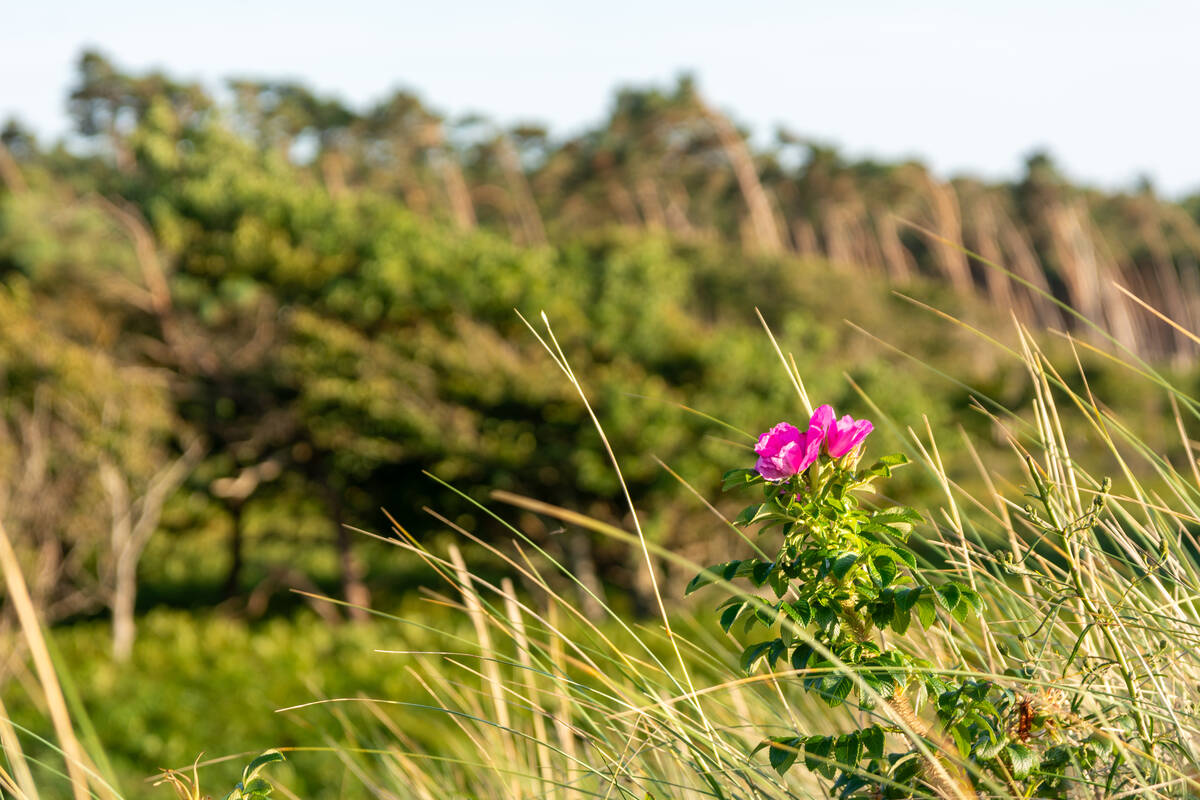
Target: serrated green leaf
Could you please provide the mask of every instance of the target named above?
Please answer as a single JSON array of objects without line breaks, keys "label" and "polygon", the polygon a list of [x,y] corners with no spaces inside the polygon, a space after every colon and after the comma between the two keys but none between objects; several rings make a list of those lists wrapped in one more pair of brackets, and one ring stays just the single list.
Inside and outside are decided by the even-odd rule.
[{"label": "serrated green leaf", "polygon": [[900,522],[910,524],[918,524],[924,521],[920,514],[911,508],[899,506],[894,506],[873,515],[871,519],[883,523],[891,523]]},{"label": "serrated green leaf", "polygon": [[999,754],[1004,748],[1006,740],[1002,737],[996,737],[994,740],[989,734],[985,733],[976,741],[974,749],[975,756],[982,760],[990,760]]},{"label": "serrated green leaf", "polygon": [[1007,745],[1005,751],[1008,755],[1014,778],[1023,779],[1027,777],[1037,764],[1037,754],[1030,748],[1022,744],[1013,742]]},{"label": "serrated green leaf", "polygon": [[950,728],[950,732],[954,741],[955,745],[960,757],[964,759],[970,754],[970,744],[965,733],[960,726],[956,725]]},{"label": "serrated green leaf", "polygon": [[720,617],[719,625],[727,634],[746,605],[746,601],[740,601],[727,607]]},{"label": "serrated green leaf", "polygon": [[857,562],[859,558],[858,553],[846,553],[837,557],[834,561],[831,567],[830,572],[838,581],[842,581]]},{"label": "serrated green leaf", "polygon": [[831,631],[838,622],[836,611],[824,603],[821,603],[812,607],[814,618],[818,625],[824,630]]},{"label": "serrated green leaf", "polygon": [[718,580],[729,580],[741,564],[741,561],[730,561],[707,567],[690,581],[685,588],[684,594],[687,595]]},{"label": "serrated green leaf", "polygon": [[755,469],[735,469],[726,472],[722,478],[722,490],[727,491],[733,488],[755,484],[763,479]]},{"label": "serrated green leaf", "polygon": [[862,747],[858,732],[842,734],[836,741],[834,751],[836,760],[846,768],[852,768],[856,766],[860,758]]},{"label": "serrated green leaf", "polygon": [[860,732],[860,737],[864,750],[868,758],[877,759],[882,758],[885,744],[885,735],[883,729],[878,726],[873,726]]},{"label": "serrated green leaf", "polygon": [[805,669],[809,660],[814,652],[810,645],[805,643],[797,646],[793,651],[790,659],[793,669],[800,670]]},{"label": "serrated green leaf", "polygon": [[749,646],[744,650],[740,660],[740,664],[743,671],[749,672],[757,661],[771,648],[772,642],[767,641],[753,644]]},{"label": "serrated green leaf", "polygon": [[927,594],[920,597],[915,604],[918,617],[921,622],[923,627],[928,628],[932,625],[936,619],[936,609],[934,600]]},{"label": "serrated green leaf", "polygon": [[872,564],[879,579],[880,585],[884,587],[888,586],[896,577],[898,570],[894,557],[892,555],[884,553],[876,556],[872,559]]},{"label": "serrated green leaf", "polygon": [[798,737],[791,737],[771,740],[768,751],[768,760],[772,768],[782,776],[793,765],[802,752],[804,740]]},{"label": "serrated green leaf", "polygon": [[860,527],[860,531],[864,533],[873,533],[881,535],[888,536],[903,540],[907,538],[907,532],[899,529],[893,526],[874,521],[868,521]]},{"label": "serrated green leaf", "polygon": [[923,592],[923,587],[907,587],[894,589],[893,596],[897,608],[910,611]]},{"label": "serrated green leaf", "polygon": [[833,737],[825,736],[814,736],[807,739],[804,746],[804,752],[805,766],[810,770],[831,777],[836,768],[831,762],[830,755],[833,745]]},{"label": "serrated green leaf", "polygon": [[245,784],[244,791],[247,795],[256,796],[267,796],[273,791],[273,787],[264,779],[260,777],[255,777]]},{"label": "serrated green leaf", "polygon": [[835,707],[843,703],[853,687],[853,680],[847,676],[834,676],[825,680],[826,687],[823,693],[823,698],[830,707]]},{"label": "serrated green leaf", "polygon": [[263,752],[248,764],[243,773],[244,778],[249,778],[257,774],[262,768],[271,763],[286,761],[284,757],[278,750],[271,749]]},{"label": "serrated green leaf", "polygon": [[935,587],[935,597],[940,605],[948,611],[952,611],[961,601],[961,593],[957,584],[953,583],[948,583],[939,587]]},{"label": "serrated green leaf", "polygon": [[963,599],[967,602],[977,615],[981,615],[984,609],[984,602],[980,593],[974,590],[963,588],[962,593]]},{"label": "serrated green leaf", "polygon": [[781,603],[781,610],[796,623],[802,626],[806,626],[811,623],[812,617],[812,611],[806,602],[800,598],[793,602],[786,602]]}]

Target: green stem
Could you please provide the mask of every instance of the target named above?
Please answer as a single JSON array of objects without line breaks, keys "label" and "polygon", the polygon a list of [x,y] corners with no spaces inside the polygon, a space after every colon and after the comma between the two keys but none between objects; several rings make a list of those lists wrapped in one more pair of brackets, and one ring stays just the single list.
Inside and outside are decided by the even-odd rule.
[{"label": "green stem", "polygon": [[1139,735],[1142,739],[1147,752],[1153,761],[1154,743],[1149,724],[1141,710],[1141,693],[1135,681],[1134,672],[1116,638],[1106,623],[1100,620],[1101,611],[1098,605],[1088,595],[1083,584],[1077,551],[1068,538],[1064,535],[1071,579],[1077,594],[1114,656],[1120,673],[1132,702],[1132,712]]}]

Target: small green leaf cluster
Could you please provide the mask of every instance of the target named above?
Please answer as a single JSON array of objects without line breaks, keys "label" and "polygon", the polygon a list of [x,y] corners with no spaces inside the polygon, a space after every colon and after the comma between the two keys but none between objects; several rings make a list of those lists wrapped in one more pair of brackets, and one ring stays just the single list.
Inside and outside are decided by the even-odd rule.
[{"label": "small green leaf cluster", "polygon": [[[268,749],[255,758],[244,768],[241,779],[222,800],[267,800],[274,790],[274,786],[260,775],[263,769],[271,763],[280,762],[286,760],[278,750]],[[189,775],[183,772],[171,769],[163,771],[158,780],[154,781],[154,786],[169,785],[175,792],[178,800],[211,800],[210,796],[202,792],[198,774],[199,756]]]},{"label": "small green leaf cluster", "polygon": [[245,768],[241,779],[231,792],[226,795],[224,800],[268,800],[274,788],[270,782],[259,775],[263,769],[271,763],[284,761],[283,755],[278,750],[267,750],[249,763]]},{"label": "small green leaf cluster", "polygon": [[[835,736],[818,733],[772,738],[762,743],[772,767],[783,773],[801,759],[806,767],[834,781],[833,790],[841,797],[904,798],[919,792],[948,795],[947,780],[968,787],[1003,786],[1024,796],[1063,797],[1068,771],[1087,772],[1095,766],[1103,750],[1086,723],[1053,690],[1032,696],[989,680],[966,679],[887,644],[884,634],[903,636],[915,621],[926,629],[938,623],[940,611],[960,624],[984,611],[984,600],[974,588],[951,580],[932,584],[921,572],[907,538],[922,516],[907,506],[868,507],[859,498],[908,459],[895,454],[859,470],[853,458],[823,459],[805,471],[782,482],[767,482],[755,470],[734,470],[724,475],[724,488],[761,489],[763,500],[746,507],[734,522],[739,527],[778,532],[781,538],[775,555],[731,561],[708,567],[688,584],[688,593],[709,585],[745,580],[757,591],[734,592],[716,608],[722,631],[762,635],[744,647],[740,662],[742,670],[792,668],[805,688],[833,707],[852,702],[864,709],[875,709],[881,700],[892,708],[883,720],[905,720],[906,725],[878,724]],[[914,712],[929,701],[938,722],[928,727]],[[1018,687],[1031,677],[1013,672],[1009,675]],[[889,753],[888,740],[905,745]]]}]

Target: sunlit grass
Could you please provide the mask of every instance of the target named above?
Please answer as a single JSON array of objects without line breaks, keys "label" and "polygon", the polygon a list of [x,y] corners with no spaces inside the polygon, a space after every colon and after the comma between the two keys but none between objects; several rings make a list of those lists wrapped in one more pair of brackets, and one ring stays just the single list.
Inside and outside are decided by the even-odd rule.
[{"label": "sunlit grass", "polygon": [[[482,797],[773,798],[825,797],[825,781],[800,766],[780,776],[757,749],[767,736],[844,732],[875,718],[904,735],[903,725],[880,711],[849,704],[833,710],[800,689],[801,670],[743,673],[739,629],[727,636],[705,622],[706,608],[689,609],[657,579],[663,564],[691,572],[705,567],[652,542],[635,523],[628,530],[529,498],[496,492],[492,508],[461,494],[462,504],[508,533],[508,541],[482,538],[432,511],[460,544],[422,543],[397,524],[390,538],[399,558],[418,558],[442,579],[424,597],[438,612],[392,620],[400,640],[412,629],[417,647],[382,647],[362,658],[392,658],[413,692],[405,697],[322,697],[277,712],[293,716],[316,704],[336,718],[341,734],[314,745],[336,754],[348,776],[378,796],[404,798]],[[993,398],[977,397],[976,410],[1012,454],[996,462],[962,431],[935,430],[925,422],[889,418],[886,398],[861,397],[877,423],[903,435],[911,456],[941,490],[941,502],[923,510],[926,522],[917,532],[929,549],[922,570],[944,573],[977,589],[988,603],[983,619],[960,622],[945,613],[927,634],[886,635],[885,643],[927,660],[934,671],[997,681],[1032,697],[1059,689],[1069,698],[1069,722],[1108,737],[1121,768],[1076,776],[1079,796],[1184,797],[1196,794],[1200,623],[1196,608],[1200,575],[1194,531],[1200,520],[1200,477],[1189,432],[1200,422],[1200,402],[1143,362],[1109,351],[1130,377],[1168,395],[1175,416],[1164,420],[1118,419],[1092,391],[1080,363],[1050,360],[1028,332],[1018,327],[1000,354],[1023,362],[1036,391],[1031,413],[1023,417]],[[38,664],[37,683],[54,715],[56,765],[33,758],[22,744],[32,738],[0,709],[0,787],[21,800],[62,793],[37,784],[55,778],[81,798],[123,796],[100,769],[103,736],[87,735],[81,708],[71,709],[35,618],[22,615],[21,636]],[[592,594],[601,618],[585,615],[578,598],[591,589],[501,512],[513,506],[565,523],[568,535],[602,535],[642,552],[657,604],[655,617],[635,621]],[[733,556],[750,554],[756,543],[733,536],[721,502],[696,494],[696,503],[713,513],[712,536],[727,536]],[[1146,426],[1171,430],[1184,456],[1170,459],[1144,442]],[[966,447],[976,468],[974,475],[948,473],[940,454],[946,446]],[[547,330],[546,348],[586,404],[588,393]],[[787,349],[778,349],[802,408],[812,404]],[[8,564],[5,589],[18,609],[25,603],[15,567]],[[744,466],[745,455],[731,446],[728,468]],[[950,752],[948,759],[969,774],[973,767]],[[1103,457],[1081,464],[1073,454],[1083,451]],[[446,631],[426,622],[458,618]],[[917,704],[920,717],[931,721],[928,705]],[[622,454],[608,451],[617,470]],[[1072,348],[1097,348],[1070,339]]]}]

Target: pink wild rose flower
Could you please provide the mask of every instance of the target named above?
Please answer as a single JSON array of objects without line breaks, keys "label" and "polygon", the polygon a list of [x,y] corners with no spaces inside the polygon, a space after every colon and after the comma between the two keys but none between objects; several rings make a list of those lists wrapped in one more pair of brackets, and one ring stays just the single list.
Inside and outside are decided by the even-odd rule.
[{"label": "pink wild rose flower", "polygon": [[830,405],[826,404],[818,407],[813,412],[809,422],[809,435],[813,437],[819,437],[823,443],[830,428],[836,422],[836,415],[833,409]]},{"label": "pink wild rose flower", "polygon": [[850,453],[864,441],[868,434],[873,431],[873,424],[866,420],[856,420],[847,414],[839,420],[833,421],[826,436],[826,448],[829,455],[833,458],[839,458]]},{"label": "pink wild rose flower", "polygon": [[781,481],[801,472],[817,460],[823,436],[819,432],[813,437],[814,429],[803,433],[790,423],[782,422],[760,436],[754,449],[759,456],[756,466],[757,471],[768,481]]}]

